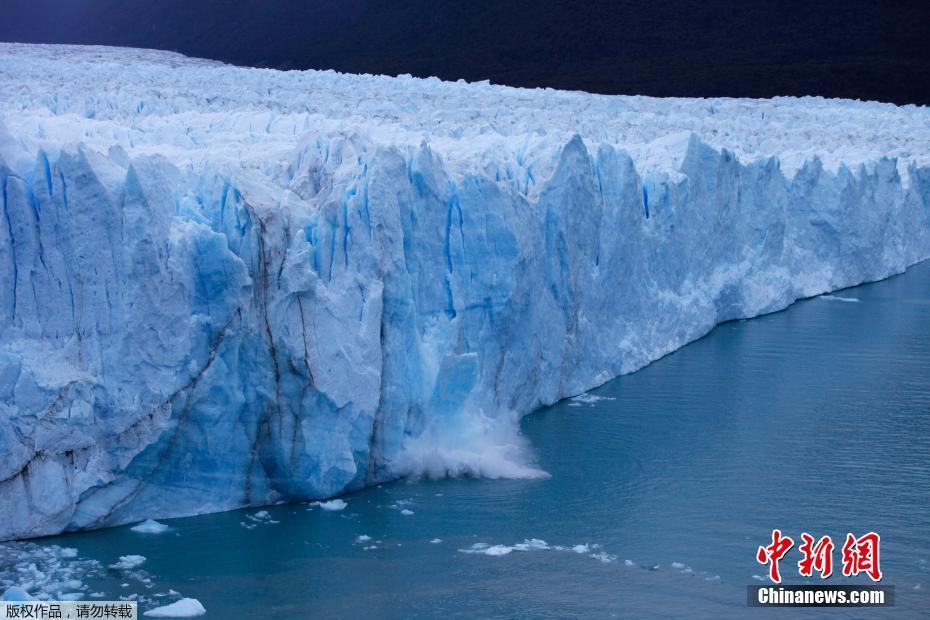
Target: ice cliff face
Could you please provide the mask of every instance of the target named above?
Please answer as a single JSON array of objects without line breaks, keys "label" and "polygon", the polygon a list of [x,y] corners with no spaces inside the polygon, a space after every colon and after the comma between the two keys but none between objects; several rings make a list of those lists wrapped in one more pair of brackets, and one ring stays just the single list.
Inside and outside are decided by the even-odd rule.
[{"label": "ice cliff face", "polygon": [[825,100],[665,100],[596,96],[397,78],[239,69],[152,51],[1,45],[0,60],[0,540],[291,500],[321,498],[407,474],[541,475],[528,460],[514,423],[519,415],[630,372],[704,334],[719,322],[774,311],[802,297],[889,276],[930,255],[930,110]]}]

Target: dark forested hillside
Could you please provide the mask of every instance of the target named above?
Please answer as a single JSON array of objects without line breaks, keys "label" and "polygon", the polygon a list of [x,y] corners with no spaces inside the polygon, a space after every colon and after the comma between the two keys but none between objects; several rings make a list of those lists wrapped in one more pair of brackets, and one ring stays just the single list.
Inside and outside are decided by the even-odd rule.
[{"label": "dark forested hillside", "polygon": [[930,2],[910,0],[717,0],[462,1],[458,0],[5,0],[0,23],[0,41],[91,43],[167,49],[239,64],[285,68],[329,68],[352,72],[434,75],[447,79],[483,80],[519,86],[546,86],[606,93],[690,96],[731,96],[818,95],[930,104]]}]

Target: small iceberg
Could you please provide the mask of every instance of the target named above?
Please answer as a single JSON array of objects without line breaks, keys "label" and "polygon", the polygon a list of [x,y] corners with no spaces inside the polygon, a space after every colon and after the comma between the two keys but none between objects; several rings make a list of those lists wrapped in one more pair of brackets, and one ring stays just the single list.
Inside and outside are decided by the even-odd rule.
[{"label": "small iceberg", "polygon": [[14,601],[18,602],[25,601],[29,601],[34,600],[32,596],[22,588],[17,586],[11,586],[3,593],[2,600],[5,601]]},{"label": "small iceberg", "polygon": [[109,566],[109,568],[119,570],[130,570],[136,568],[146,561],[145,556],[139,555],[125,555],[119,557],[119,562],[116,563]]},{"label": "small iceberg", "polygon": [[143,613],[143,616],[169,618],[181,618],[194,617],[202,615],[206,612],[205,608],[197,599],[189,598],[184,598],[174,603],[147,611]]},{"label": "small iceberg", "polygon": [[313,502],[312,506],[313,505],[319,506],[322,510],[329,511],[339,511],[344,509],[347,507],[347,503],[341,499],[335,499],[330,501],[320,502]]},{"label": "small iceberg", "polygon": [[160,534],[170,530],[169,526],[158,522],[152,519],[148,519],[130,528],[131,531],[146,534]]},{"label": "small iceberg", "polygon": [[820,300],[821,299],[828,301],[833,301],[851,303],[860,303],[860,299],[853,297],[846,297],[838,296],[830,294],[825,294],[820,296]]}]

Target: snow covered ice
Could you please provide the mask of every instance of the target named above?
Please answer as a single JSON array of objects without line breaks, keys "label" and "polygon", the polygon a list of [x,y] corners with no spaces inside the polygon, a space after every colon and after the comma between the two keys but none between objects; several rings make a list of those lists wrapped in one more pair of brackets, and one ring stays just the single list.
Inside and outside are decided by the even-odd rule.
[{"label": "snow covered ice", "polygon": [[542,476],[517,430],[519,416],[641,367],[706,333],[718,322],[779,310],[796,300],[887,277],[930,255],[930,112],[926,108],[819,99],[703,100],[616,97],[413,79],[236,68],[168,53],[107,48],[0,44],[0,494],[0,540],[289,501],[321,500],[371,484],[414,475]]}]

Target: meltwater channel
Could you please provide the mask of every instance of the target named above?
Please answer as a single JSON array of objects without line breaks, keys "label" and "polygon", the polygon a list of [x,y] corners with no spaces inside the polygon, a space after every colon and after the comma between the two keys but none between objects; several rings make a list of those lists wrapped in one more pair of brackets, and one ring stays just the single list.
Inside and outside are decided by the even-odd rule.
[{"label": "meltwater channel", "polygon": [[[145,535],[124,527],[0,545],[0,587],[29,579],[59,579],[89,596],[139,598],[142,611],[182,596],[200,599],[209,618],[288,617],[507,617],[826,617],[926,618],[930,604],[930,262],[898,277],[799,302],[782,312],[718,326],[711,334],[634,374],[618,378],[589,394],[528,415],[522,425],[549,480],[450,480],[395,483],[346,496],[343,510],[324,510],[318,505],[287,505],[166,521],[168,532]],[[774,527],[799,539],[801,531],[842,541],[846,533],[880,532],[884,583],[896,586],[896,607],[886,609],[747,609],[745,585],[762,583],[767,570],[755,561],[756,547],[767,543]],[[795,549],[781,565],[787,583],[798,582]],[[145,562],[131,569],[119,568],[119,556],[144,555]],[[827,583],[847,583],[835,574]]]}]

